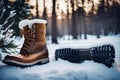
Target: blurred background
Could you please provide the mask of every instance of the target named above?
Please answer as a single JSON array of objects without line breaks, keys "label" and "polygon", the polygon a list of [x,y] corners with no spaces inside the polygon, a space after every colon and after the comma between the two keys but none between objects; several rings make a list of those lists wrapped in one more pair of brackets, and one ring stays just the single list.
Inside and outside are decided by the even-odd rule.
[{"label": "blurred background", "polygon": [[[5,6],[7,10],[5,16],[6,18],[7,16],[7,12],[8,14],[10,10],[14,10],[16,11],[16,15],[14,19],[13,19],[15,22],[12,28],[15,29],[15,35],[18,36],[19,34],[19,29],[18,27],[19,21],[26,19],[35,19],[33,18],[43,19],[47,20],[47,38],[49,41],[50,39],[52,43],[58,43],[57,38],[61,38],[70,40],[71,39],[87,39],[87,35],[94,35],[98,38],[102,37],[100,36],[104,36],[115,35],[120,34],[120,0],[3,0],[4,2],[4,6]],[[67,39],[63,37],[67,35]],[[3,22],[1,21],[0,21],[1,23]],[[4,19],[3,20],[4,22]]]}]

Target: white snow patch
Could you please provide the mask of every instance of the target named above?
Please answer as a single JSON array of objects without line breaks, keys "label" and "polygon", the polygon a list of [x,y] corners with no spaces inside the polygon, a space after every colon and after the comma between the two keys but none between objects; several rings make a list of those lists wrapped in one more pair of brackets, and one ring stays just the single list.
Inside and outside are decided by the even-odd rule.
[{"label": "white snow patch", "polygon": [[91,62],[93,61],[85,61],[85,62],[80,64],[70,63],[70,62],[59,59],[58,61],[53,61],[47,64],[38,66],[37,65],[33,67],[23,68],[9,66],[3,65],[5,66],[0,66],[1,71],[0,72],[0,80],[119,80],[120,78],[120,72],[117,71],[114,67],[112,68],[108,68],[102,64]]}]

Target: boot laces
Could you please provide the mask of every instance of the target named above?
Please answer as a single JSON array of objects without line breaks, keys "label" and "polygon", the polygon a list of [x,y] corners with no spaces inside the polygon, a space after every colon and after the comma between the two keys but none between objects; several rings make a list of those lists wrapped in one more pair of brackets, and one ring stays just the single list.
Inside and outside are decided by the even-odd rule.
[{"label": "boot laces", "polygon": [[31,50],[34,42],[34,35],[33,31],[34,33],[33,29],[30,29],[24,32],[25,38],[25,40],[23,45],[23,47],[24,45],[23,50],[26,50],[28,52]]}]

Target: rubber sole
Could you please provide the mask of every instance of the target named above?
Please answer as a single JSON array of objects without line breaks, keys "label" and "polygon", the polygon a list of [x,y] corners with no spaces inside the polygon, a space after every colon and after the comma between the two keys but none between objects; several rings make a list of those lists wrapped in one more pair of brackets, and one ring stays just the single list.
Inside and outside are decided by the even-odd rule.
[{"label": "rubber sole", "polygon": [[[115,51],[113,46],[111,45],[105,45],[101,46],[93,47],[92,48],[80,51],[82,50],[80,49],[73,49],[69,48],[57,49],[55,52],[55,58],[57,61],[59,57],[60,58],[64,60],[67,60],[71,62],[78,63],[82,62],[86,60],[93,60],[95,62],[102,63],[106,65],[108,67],[112,67],[112,63],[113,64],[115,60],[114,61],[115,55]],[[90,55],[86,54],[86,50],[88,52],[89,50],[89,54]],[[83,56],[83,54],[87,56],[88,57]]]},{"label": "rubber sole", "polygon": [[115,50],[113,46],[111,45],[102,45],[104,46],[100,46],[92,48],[91,51],[92,60],[96,62],[102,63],[109,67],[112,67],[112,63],[113,64],[115,60],[114,61],[115,55]]},{"label": "rubber sole", "polygon": [[21,64],[9,61],[7,61],[3,60],[2,62],[8,65],[13,66],[24,68],[29,67],[36,65],[40,65],[45,64],[49,62],[49,58],[48,60],[43,60],[33,64],[28,64],[30,65],[26,64]]}]

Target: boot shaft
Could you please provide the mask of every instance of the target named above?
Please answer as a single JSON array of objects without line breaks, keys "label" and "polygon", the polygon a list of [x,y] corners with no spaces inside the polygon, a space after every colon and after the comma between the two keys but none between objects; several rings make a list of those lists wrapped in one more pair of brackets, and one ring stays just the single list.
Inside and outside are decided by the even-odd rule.
[{"label": "boot shaft", "polygon": [[35,43],[39,44],[40,45],[45,45],[46,43],[46,24],[40,23],[37,23],[33,24],[32,30],[33,29],[34,30],[34,34],[32,35],[34,35]]},{"label": "boot shaft", "polygon": [[45,47],[46,49],[46,24],[40,23],[35,23],[32,25],[33,35],[33,40],[34,38],[33,42],[34,40],[33,44],[33,48],[31,50],[33,53],[36,52],[44,50]]}]

